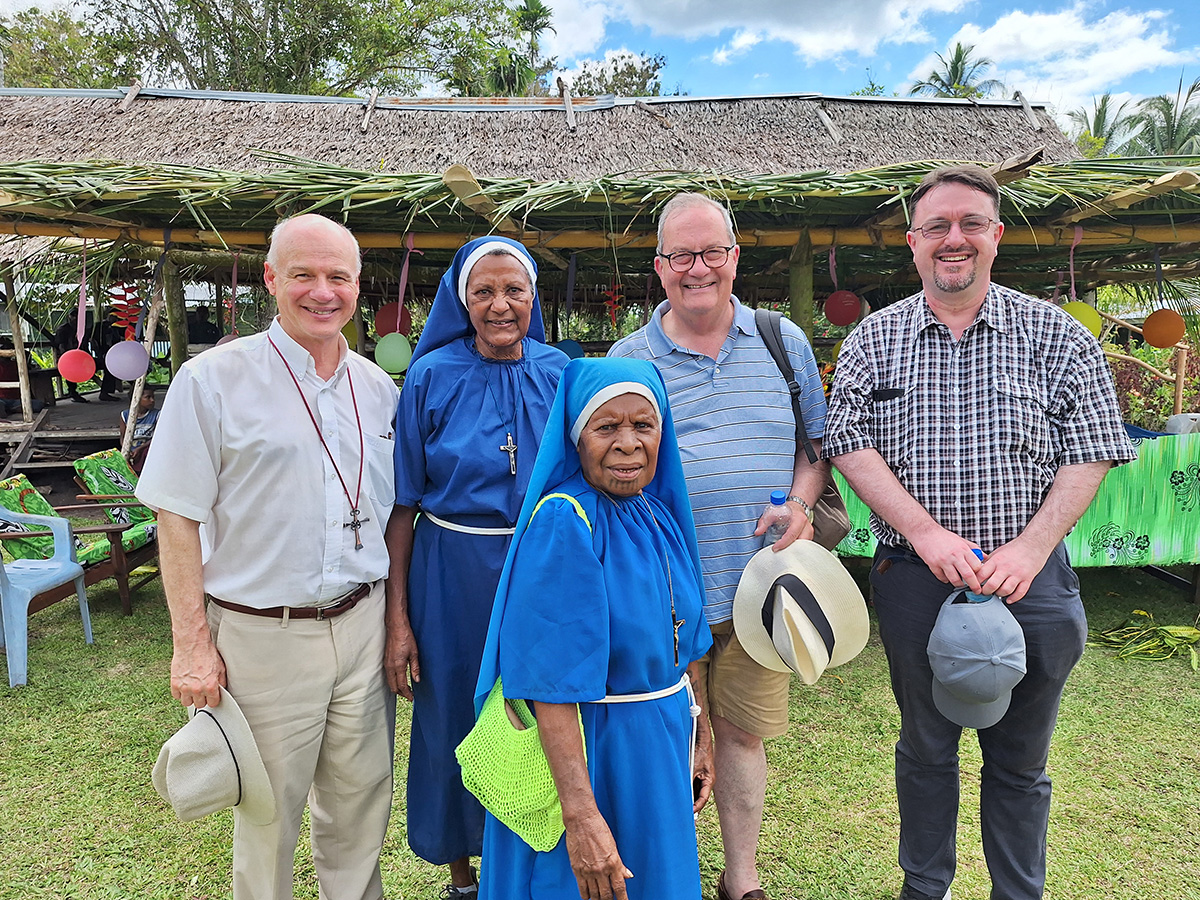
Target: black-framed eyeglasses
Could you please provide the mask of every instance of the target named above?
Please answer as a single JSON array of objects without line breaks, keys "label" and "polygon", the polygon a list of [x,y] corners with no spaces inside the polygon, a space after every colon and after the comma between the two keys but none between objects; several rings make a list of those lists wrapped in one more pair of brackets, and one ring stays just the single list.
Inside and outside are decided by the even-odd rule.
[{"label": "black-framed eyeglasses", "polygon": [[686,251],[680,251],[670,254],[657,253],[656,255],[666,260],[671,269],[676,272],[685,272],[691,269],[697,257],[701,258],[707,267],[711,269],[721,268],[727,263],[730,253],[735,245],[710,248],[700,252]]},{"label": "black-framed eyeglasses", "polygon": [[[975,235],[984,233],[991,225],[999,221],[989,217],[978,215],[968,215],[957,221],[961,233],[965,235]],[[941,219],[928,220],[923,226],[915,226],[910,230],[920,232],[926,239],[938,239],[946,237],[949,233],[954,222]]]}]

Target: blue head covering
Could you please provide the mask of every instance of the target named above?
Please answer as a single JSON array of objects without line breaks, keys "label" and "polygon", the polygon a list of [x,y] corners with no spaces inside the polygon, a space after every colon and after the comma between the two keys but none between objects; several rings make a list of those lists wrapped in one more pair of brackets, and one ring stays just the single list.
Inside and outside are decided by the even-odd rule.
[{"label": "blue head covering", "polygon": [[475,333],[467,311],[465,299],[465,285],[471,269],[482,257],[497,249],[512,254],[529,272],[534,297],[527,336],[542,343],[546,342],[537,285],[537,266],[533,258],[522,244],[509,238],[493,235],[469,241],[458,250],[450,267],[444,274],[439,284],[431,310],[418,343],[412,354],[410,365],[426,353]]},{"label": "blue head covering", "polygon": [[514,557],[536,506],[545,493],[581,470],[576,437],[597,407],[613,397],[628,393],[649,394],[661,415],[661,434],[655,474],[643,491],[661,502],[670,512],[689,549],[697,584],[703,583],[690,501],[665,386],[657,367],[646,360],[615,358],[573,358],[563,370],[498,587],[475,697],[476,714],[497,678],[499,626],[507,603]]}]

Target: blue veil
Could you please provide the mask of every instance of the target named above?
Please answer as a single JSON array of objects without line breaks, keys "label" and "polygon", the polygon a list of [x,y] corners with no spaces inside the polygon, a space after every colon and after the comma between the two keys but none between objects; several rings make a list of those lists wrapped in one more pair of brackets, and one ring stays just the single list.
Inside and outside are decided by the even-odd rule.
[{"label": "blue veil", "polygon": [[494,684],[499,666],[499,631],[509,594],[513,561],[537,504],[545,493],[582,469],[576,445],[571,438],[571,427],[592,398],[607,388],[627,381],[645,386],[653,393],[662,416],[661,437],[655,475],[644,491],[658,500],[670,511],[688,547],[697,585],[703,583],[692,512],[670,408],[662,376],[654,365],[647,361],[624,358],[581,358],[571,360],[563,371],[499,583],[488,632],[475,698],[476,715]]},{"label": "blue veil", "polygon": [[431,310],[417,345],[412,354],[410,365],[422,356],[438,348],[475,333],[459,290],[459,283],[464,275],[464,266],[480,251],[499,249],[505,250],[518,258],[530,273],[534,295],[530,323],[527,336],[541,343],[546,343],[540,301],[536,282],[537,264],[522,243],[500,236],[492,235],[472,240],[465,244],[457,251],[451,265],[440,281]]}]

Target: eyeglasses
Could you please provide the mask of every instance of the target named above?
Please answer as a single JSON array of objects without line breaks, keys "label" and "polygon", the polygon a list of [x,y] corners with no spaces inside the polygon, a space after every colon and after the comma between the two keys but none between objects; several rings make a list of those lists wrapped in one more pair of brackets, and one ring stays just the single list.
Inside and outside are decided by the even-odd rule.
[{"label": "eyeglasses", "polygon": [[730,253],[735,245],[731,245],[727,247],[722,246],[710,248],[700,252],[682,251],[670,254],[655,254],[667,261],[671,269],[676,272],[685,272],[691,269],[697,257],[701,258],[706,266],[711,269],[721,268],[728,260]]},{"label": "eyeglasses", "polygon": [[[981,234],[998,221],[986,216],[971,215],[961,218],[957,223],[962,234],[967,235]],[[926,239],[938,239],[946,237],[950,232],[953,222],[940,219],[927,221],[923,226],[914,226],[910,231],[919,231]]]}]

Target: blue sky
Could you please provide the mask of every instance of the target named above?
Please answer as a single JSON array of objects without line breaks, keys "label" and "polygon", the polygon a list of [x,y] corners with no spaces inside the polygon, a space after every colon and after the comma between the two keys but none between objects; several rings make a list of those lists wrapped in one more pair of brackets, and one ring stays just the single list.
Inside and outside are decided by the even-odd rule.
[{"label": "blue sky", "polygon": [[1027,2],[1008,4],[954,0],[609,0],[545,0],[554,10],[557,33],[544,36],[543,45],[567,70],[585,59],[600,59],[613,50],[666,54],[663,84],[699,96],[805,92],[842,95],[868,84],[868,77],[901,96],[960,40],[996,63],[989,74],[1033,100],[1052,104],[1062,119],[1068,109],[1092,105],[1092,98],[1110,91],[1119,101],[1175,91],[1182,73],[1187,85],[1200,76],[1200,19],[1192,3],[1171,6],[1149,2]]},{"label": "blue sky", "polygon": [[[1200,20],[1193,3],[1115,2],[1088,0],[1002,4],[983,0],[637,0],[545,0],[554,11],[554,32],[542,36],[543,51],[557,56],[567,75],[585,59],[602,59],[612,52],[661,53],[668,57],[662,80],[668,92],[677,86],[695,97],[804,92],[842,95],[866,85],[869,78],[901,96],[960,40],[996,63],[989,74],[1032,100],[1050,103],[1064,123],[1068,109],[1091,106],[1093,98],[1109,91],[1119,101],[1175,91],[1182,73],[1187,85],[1200,76]],[[0,0],[0,15],[30,4],[32,0]]]}]

